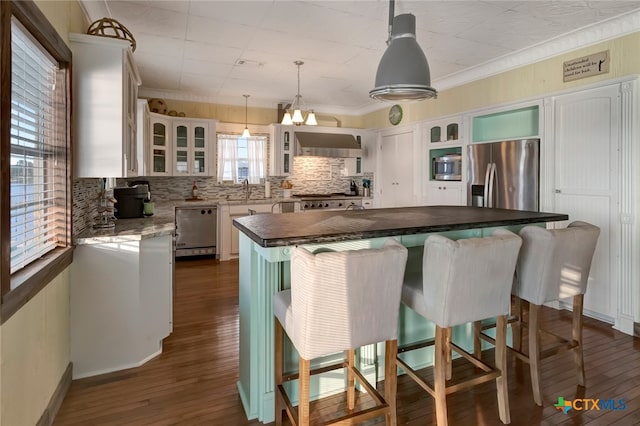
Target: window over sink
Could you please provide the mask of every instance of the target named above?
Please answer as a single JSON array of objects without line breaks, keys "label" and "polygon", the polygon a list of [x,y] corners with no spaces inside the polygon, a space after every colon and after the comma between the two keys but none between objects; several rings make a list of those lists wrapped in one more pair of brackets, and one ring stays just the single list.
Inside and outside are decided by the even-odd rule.
[{"label": "window over sink", "polygon": [[236,134],[217,133],[217,178],[220,183],[226,182],[239,183],[243,183],[246,179],[251,184],[260,184],[262,179],[266,178],[266,173],[267,161],[266,163],[268,137],[264,135],[253,135],[246,138]]}]

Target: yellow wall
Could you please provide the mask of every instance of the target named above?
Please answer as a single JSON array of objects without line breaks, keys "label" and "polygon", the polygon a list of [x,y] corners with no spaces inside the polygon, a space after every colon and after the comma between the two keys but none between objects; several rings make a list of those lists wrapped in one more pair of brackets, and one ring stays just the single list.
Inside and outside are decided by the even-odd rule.
[{"label": "yellow wall", "polygon": [[[0,426],[34,425],[41,416],[58,384],[70,360],[69,333],[69,274],[67,269],[50,282],[47,286],[0,327]],[[84,32],[87,27],[77,1],[37,1],[36,3],[64,40],[68,40],[67,32]]]},{"label": "yellow wall", "polygon": [[2,325],[2,367],[1,371],[2,403],[2,418],[0,423],[4,426],[36,424],[50,400],[70,360],[69,335],[69,273],[67,268],[21,309]]},{"label": "yellow wall", "polygon": [[[245,124],[245,107],[236,105],[224,105],[164,99],[167,105],[168,111],[184,112],[186,117],[201,118],[210,118],[219,120],[221,122]],[[340,123],[338,127],[363,128],[363,120],[361,116],[332,115],[316,114],[319,125],[328,126],[336,125],[336,120]],[[277,108],[261,108],[248,106],[247,115],[247,123],[257,125],[265,125],[272,124],[277,122]]]},{"label": "yellow wall", "polygon": [[[636,55],[640,48],[640,32],[588,47],[494,76],[440,92],[437,99],[413,103],[402,103],[403,111],[403,124],[439,117],[516,101],[528,98],[538,97],[546,94],[611,79],[640,73],[640,55]],[[564,84],[562,69],[564,61],[609,49],[611,61],[609,73],[570,82]],[[389,106],[364,116],[364,128],[391,127],[388,118]]]}]

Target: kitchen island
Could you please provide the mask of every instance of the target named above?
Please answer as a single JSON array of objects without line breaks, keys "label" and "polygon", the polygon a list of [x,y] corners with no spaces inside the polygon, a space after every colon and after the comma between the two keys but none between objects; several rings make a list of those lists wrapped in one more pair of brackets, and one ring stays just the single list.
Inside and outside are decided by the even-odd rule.
[{"label": "kitchen island", "polygon": [[[375,247],[380,247],[386,238],[394,237],[407,247],[421,246],[428,235],[438,233],[455,239],[487,236],[497,227],[519,231],[521,226],[567,220],[569,216],[562,214],[457,206],[431,206],[361,210],[305,212],[301,214],[257,215],[235,219],[233,223],[240,231],[239,294],[240,316],[240,375],[238,390],[248,418],[268,423],[274,420],[273,326],[272,295],[290,286],[289,262],[292,248],[300,244],[312,250],[320,248],[335,250],[350,250]],[[401,307],[399,324],[399,345],[429,338],[435,329],[408,309]],[[374,382],[383,378],[376,365],[383,365],[382,354],[377,345],[370,345],[359,350],[358,361],[368,378]],[[341,391],[344,387],[343,377],[315,377],[310,386],[312,398]],[[285,348],[285,371],[297,368],[297,356],[291,346]],[[428,355],[418,353],[414,359],[408,359],[410,364],[428,366],[430,362]],[[461,327],[453,331],[456,341],[466,338],[469,330]],[[341,356],[335,355],[320,360],[313,366],[334,362]],[[296,392],[294,383],[291,388],[292,396]]]}]

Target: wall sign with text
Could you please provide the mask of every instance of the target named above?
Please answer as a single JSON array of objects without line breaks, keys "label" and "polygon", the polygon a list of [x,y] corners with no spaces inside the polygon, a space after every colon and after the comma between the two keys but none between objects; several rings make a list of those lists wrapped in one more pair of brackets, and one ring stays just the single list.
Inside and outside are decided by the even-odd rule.
[{"label": "wall sign with text", "polygon": [[563,81],[567,82],[597,75],[604,74],[609,72],[609,64],[610,60],[609,55],[609,51],[607,50],[567,61],[563,63]]}]

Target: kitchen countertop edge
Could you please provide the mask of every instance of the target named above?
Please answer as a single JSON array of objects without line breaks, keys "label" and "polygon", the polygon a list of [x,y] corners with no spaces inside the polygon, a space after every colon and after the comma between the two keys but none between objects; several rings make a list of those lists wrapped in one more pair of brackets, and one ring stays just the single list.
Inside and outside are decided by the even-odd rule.
[{"label": "kitchen countertop edge", "polygon": [[[463,206],[432,206],[428,207],[414,207],[327,212],[313,212],[287,217],[290,213],[281,216],[287,229],[279,227],[279,219],[268,215],[250,216],[234,219],[233,224],[261,247],[270,248],[306,244],[337,242],[426,233],[504,226],[512,226],[568,220],[568,215],[559,213],[534,212],[495,209],[486,209]],[[427,220],[421,219],[400,224],[377,226],[357,225],[372,215],[378,216],[377,221],[393,223],[393,219],[399,212],[438,212],[438,214],[455,218],[457,213],[466,212],[466,217],[462,220]],[[340,229],[335,220],[345,223],[350,218],[357,224]],[[329,226],[324,229],[322,224],[328,219]],[[297,234],[287,232],[292,228]],[[489,210],[494,210],[488,218]],[[306,233],[297,233],[302,229]],[[318,228],[309,232],[312,227]]]},{"label": "kitchen countertop edge", "polygon": [[116,221],[114,229],[98,229],[88,228],[74,237],[74,245],[80,245],[110,243],[118,243],[130,241],[134,241],[166,235],[172,235],[175,231],[175,208],[194,207],[205,207],[209,206],[271,204],[282,202],[299,202],[301,199],[291,198],[273,198],[238,200],[228,200],[224,198],[219,199],[185,200],[169,200],[156,202],[156,210],[158,214],[148,218],[121,219]]},{"label": "kitchen countertop edge", "polygon": [[111,229],[97,229],[89,228],[79,234],[74,241],[75,245],[101,244],[104,243],[120,243],[140,240],[168,235],[173,235],[175,231],[175,223],[173,217],[163,216],[165,217],[159,217],[128,219],[121,219],[116,222],[115,228]]}]

